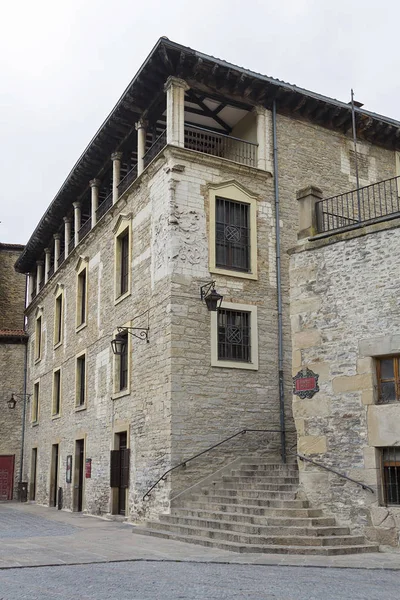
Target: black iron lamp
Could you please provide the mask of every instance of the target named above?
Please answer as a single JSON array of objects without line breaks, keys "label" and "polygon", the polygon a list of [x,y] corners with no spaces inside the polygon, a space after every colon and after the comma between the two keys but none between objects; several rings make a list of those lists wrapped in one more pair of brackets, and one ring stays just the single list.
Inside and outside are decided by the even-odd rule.
[{"label": "black iron lamp", "polygon": [[218,293],[215,288],[215,281],[213,281],[200,287],[200,294],[201,300],[205,302],[207,306],[208,311],[215,312],[220,308],[223,298],[223,296]]},{"label": "black iron lamp", "polygon": [[[127,335],[129,334],[138,339],[142,340],[146,340],[147,343],[149,343],[149,333],[150,329],[148,320],[147,327],[117,327],[117,333],[115,337],[111,342],[112,351],[114,355],[118,355],[120,356],[124,354],[126,350],[127,342]],[[147,313],[148,317],[148,311],[142,314],[135,318],[141,317]]]},{"label": "black iron lamp", "polygon": [[14,393],[12,393],[10,399],[8,400],[7,401],[8,408],[12,410],[15,409],[15,408],[17,401],[15,397]]},{"label": "black iron lamp", "polygon": [[127,343],[126,336],[121,332],[119,332],[116,336],[111,342],[112,351],[114,355],[116,355],[120,356],[124,354],[126,346],[126,341]]}]

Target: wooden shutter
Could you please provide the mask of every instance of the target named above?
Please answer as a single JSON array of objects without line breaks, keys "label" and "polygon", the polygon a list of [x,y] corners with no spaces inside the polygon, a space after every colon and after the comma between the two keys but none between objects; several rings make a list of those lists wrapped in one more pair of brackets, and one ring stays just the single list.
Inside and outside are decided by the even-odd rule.
[{"label": "wooden shutter", "polygon": [[110,487],[120,487],[120,476],[121,468],[120,451],[118,450],[111,450],[110,455]]},{"label": "wooden shutter", "polygon": [[129,488],[129,479],[130,457],[130,448],[120,449],[120,463],[121,467],[120,472],[121,477],[120,478],[120,488]]}]

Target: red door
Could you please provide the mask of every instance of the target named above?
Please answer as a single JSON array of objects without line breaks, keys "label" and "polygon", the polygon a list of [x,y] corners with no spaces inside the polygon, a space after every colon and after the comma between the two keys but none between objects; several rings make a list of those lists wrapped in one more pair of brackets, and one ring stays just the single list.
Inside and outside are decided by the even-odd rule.
[{"label": "red door", "polygon": [[0,455],[0,500],[12,500],[13,492],[14,466],[14,455]]}]

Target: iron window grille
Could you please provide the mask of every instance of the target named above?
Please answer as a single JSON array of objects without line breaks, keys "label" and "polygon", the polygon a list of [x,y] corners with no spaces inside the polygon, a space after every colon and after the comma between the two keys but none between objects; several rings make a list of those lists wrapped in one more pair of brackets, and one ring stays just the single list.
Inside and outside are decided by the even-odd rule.
[{"label": "iron window grille", "polygon": [[244,272],[250,272],[250,204],[239,202],[217,197],[216,200],[216,266],[219,267]]},{"label": "iron window grille", "polygon": [[128,333],[119,335],[124,338],[124,343],[122,353],[119,357],[119,391],[127,390],[128,385]]},{"label": "iron window grille", "polygon": [[54,372],[54,392],[53,411],[53,415],[57,415],[60,413],[60,409],[61,387],[61,375],[60,370]]},{"label": "iron window grille", "polygon": [[218,360],[226,360],[247,362],[251,362],[251,345],[250,312],[224,309],[218,309]]},{"label": "iron window grille", "polygon": [[383,357],[377,360],[377,370],[378,392],[378,403],[383,404],[392,403],[400,401],[400,356],[392,356],[390,357]]},{"label": "iron window grille", "polygon": [[119,238],[120,252],[120,295],[124,294],[128,291],[129,275],[129,231],[125,231]]},{"label": "iron window grille", "polygon": [[382,449],[383,487],[383,491],[384,501],[386,505],[400,505],[400,447],[388,447]]},{"label": "iron window grille", "polygon": [[84,406],[86,398],[85,389],[86,365],[86,356],[82,356],[77,359],[77,375],[78,379],[77,384],[77,406]]}]

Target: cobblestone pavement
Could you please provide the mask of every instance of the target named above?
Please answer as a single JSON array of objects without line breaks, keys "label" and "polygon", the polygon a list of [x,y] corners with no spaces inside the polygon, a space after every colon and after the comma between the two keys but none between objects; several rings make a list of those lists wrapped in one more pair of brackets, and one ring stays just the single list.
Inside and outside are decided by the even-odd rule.
[{"label": "cobblestone pavement", "polygon": [[121,563],[20,569],[0,572],[0,600],[69,600],[74,597],[84,600],[108,600],[112,598],[119,600],[213,600],[227,599],[232,600],[328,600],[399,600],[400,571],[369,571],[354,569],[332,569],[261,566],[152,562]]}]

